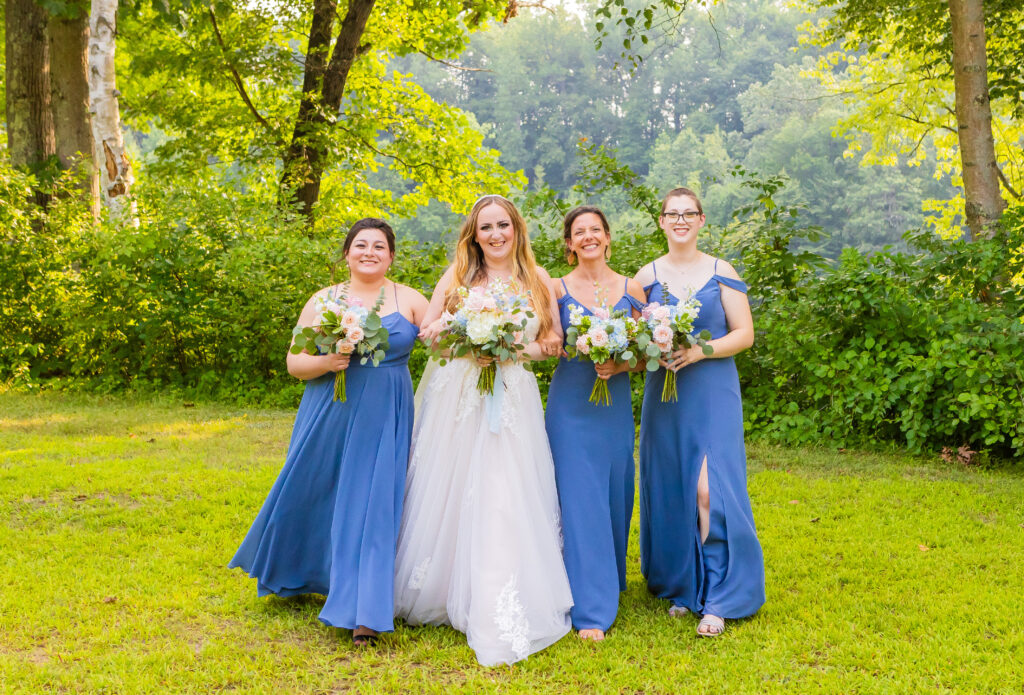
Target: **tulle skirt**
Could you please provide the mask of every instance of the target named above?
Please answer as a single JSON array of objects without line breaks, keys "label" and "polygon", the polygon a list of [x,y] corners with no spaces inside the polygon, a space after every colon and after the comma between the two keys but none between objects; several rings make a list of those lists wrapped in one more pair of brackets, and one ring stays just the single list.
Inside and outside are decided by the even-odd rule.
[{"label": "tulle skirt", "polygon": [[551,455],[546,436],[542,406],[534,375],[519,365],[500,368],[498,379],[505,385],[499,411],[477,392],[478,366],[470,359],[458,359],[428,371],[421,382],[396,563],[395,584],[395,613],[411,624],[449,624],[465,634],[481,665],[513,663],[554,643],[570,630],[571,593],[562,559],[560,517]]}]

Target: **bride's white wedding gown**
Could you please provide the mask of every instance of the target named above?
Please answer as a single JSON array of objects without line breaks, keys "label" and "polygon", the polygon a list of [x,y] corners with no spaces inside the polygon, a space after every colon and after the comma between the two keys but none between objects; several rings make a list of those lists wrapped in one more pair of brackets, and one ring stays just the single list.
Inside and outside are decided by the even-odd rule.
[{"label": "bride's white wedding gown", "polygon": [[[546,435],[542,405],[534,375],[520,365],[502,366],[499,375],[505,386],[498,433],[491,432],[484,398],[475,387],[480,370],[473,359],[459,358],[425,373],[420,386],[397,554],[395,580],[395,613],[411,624],[449,624],[465,634],[481,665],[511,664],[554,643],[569,631],[572,598],[562,559],[560,515],[551,455]],[[537,334],[537,319],[527,325],[527,340]]]}]

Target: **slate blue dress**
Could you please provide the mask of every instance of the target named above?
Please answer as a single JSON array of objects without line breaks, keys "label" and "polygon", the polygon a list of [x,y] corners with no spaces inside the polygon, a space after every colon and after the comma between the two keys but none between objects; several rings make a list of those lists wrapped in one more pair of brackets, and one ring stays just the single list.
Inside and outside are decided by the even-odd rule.
[{"label": "slate blue dress", "polygon": [[[756,533],[747,487],[741,396],[733,357],[705,359],[677,371],[678,402],[661,403],[665,368],[647,374],[642,412],[639,453],[640,477],[640,534],[641,568],[651,592],[691,611],[732,619],[753,615],[765,602],[763,555]],[[709,330],[715,339],[728,333],[720,284],[747,293],[746,284],[717,274],[717,260],[714,274],[695,295],[701,304],[694,331]],[[697,509],[697,483],[706,456],[710,495],[710,522],[708,539],[701,543]],[[655,266],[655,281],[645,289],[650,302],[674,304],[679,301],[659,283]]]},{"label": "slate blue dress", "polygon": [[[629,373],[620,373],[608,379],[611,406],[591,404],[589,399],[596,375],[592,361],[561,358],[554,372],[548,394],[545,422],[553,457],[558,494],[561,507],[564,542],[563,555],[574,603],[571,613],[572,624],[578,630],[595,628],[607,631],[616,619],[620,592],[626,589],[626,550],[634,498],[634,452],[635,428],[632,410]],[[570,308],[575,304],[590,313],[589,309],[572,297],[567,288],[558,302],[563,332],[569,325]],[[624,288],[624,295],[612,308],[618,310],[641,309],[643,304],[629,295]]]},{"label": "slate blue dress", "polygon": [[347,370],[347,402],[333,402],[334,376],[333,372],[308,381],[297,414],[284,467],[229,567],[239,567],[258,580],[258,595],[275,594],[283,597],[313,592],[327,597],[318,618],[327,625],[351,629],[361,625],[380,632],[393,630],[393,583],[395,552],[400,524],[413,417],[413,389],[407,362],[419,329],[397,311],[381,317],[389,332],[389,349],[377,367],[353,357]]}]

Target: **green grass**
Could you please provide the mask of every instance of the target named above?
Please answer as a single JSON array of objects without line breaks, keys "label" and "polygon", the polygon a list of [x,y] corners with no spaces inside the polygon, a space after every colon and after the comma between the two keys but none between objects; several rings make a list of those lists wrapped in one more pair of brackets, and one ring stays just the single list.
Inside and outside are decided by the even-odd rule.
[{"label": "green grass", "polygon": [[250,692],[263,693],[330,692],[875,693],[977,692],[1022,693],[1024,680],[1024,474],[1020,466],[978,471],[919,457],[750,446],[750,491],[766,559],[768,603],[756,617],[731,624],[719,640],[697,640],[694,618],[668,618],[666,604],[649,596],[639,575],[634,524],[629,583],[616,624],[603,644],[585,644],[571,636],[514,667],[482,668],[460,634],[450,629],[400,627],[373,650],[356,652],[346,632],[327,628],[316,620],[322,598],[257,599],[254,580],[226,567],[284,460],[293,412],[233,410],[204,405],[186,408],[179,402],[0,393],[0,692]]}]

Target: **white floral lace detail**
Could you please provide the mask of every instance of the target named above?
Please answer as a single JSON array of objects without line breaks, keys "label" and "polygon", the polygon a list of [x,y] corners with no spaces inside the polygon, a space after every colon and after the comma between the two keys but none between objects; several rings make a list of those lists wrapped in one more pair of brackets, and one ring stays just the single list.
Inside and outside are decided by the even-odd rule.
[{"label": "white floral lace detail", "polygon": [[407,584],[408,589],[413,590],[420,590],[426,577],[427,572],[433,557],[427,557],[413,569]]},{"label": "white floral lace detail", "polygon": [[530,654],[529,625],[524,608],[519,598],[516,576],[513,574],[503,588],[498,597],[496,602],[495,623],[499,630],[499,638],[510,643],[511,649],[517,660],[525,659]]}]

